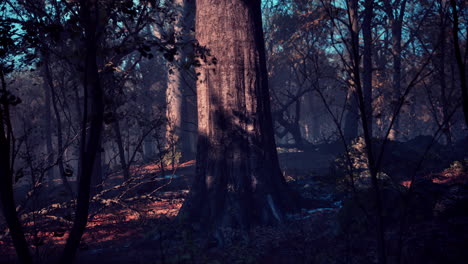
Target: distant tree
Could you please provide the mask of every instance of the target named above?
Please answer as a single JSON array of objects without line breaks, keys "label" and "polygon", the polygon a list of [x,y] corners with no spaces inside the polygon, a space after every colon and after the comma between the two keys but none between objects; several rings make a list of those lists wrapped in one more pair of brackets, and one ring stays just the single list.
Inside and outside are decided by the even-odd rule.
[{"label": "distant tree", "polygon": [[[394,1],[390,0],[383,0],[383,4],[384,10],[390,22],[391,32],[391,51],[393,62],[393,75],[392,79],[393,85],[392,100],[393,108],[396,109],[398,108],[398,102],[401,98],[402,94],[402,47],[402,37],[403,21],[405,16],[406,10],[407,0],[398,0]],[[395,120],[389,136],[393,139],[397,139],[399,133],[400,125],[400,121],[398,115]]]},{"label": "distant tree", "polygon": [[167,120],[166,135],[167,147],[172,153],[180,152],[183,160],[193,156],[192,150],[193,138],[189,130],[189,119],[192,115],[188,112],[190,105],[188,98],[190,92],[193,79],[189,74],[190,62],[190,53],[192,52],[193,42],[191,35],[191,28],[193,24],[194,12],[195,11],[194,0],[174,0],[175,20],[170,31],[170,39],[173,40],[173,48],[177,50],[173,61],[168,62],[169,71],[167,80],[166,101],[167,110],[166,113]]}]

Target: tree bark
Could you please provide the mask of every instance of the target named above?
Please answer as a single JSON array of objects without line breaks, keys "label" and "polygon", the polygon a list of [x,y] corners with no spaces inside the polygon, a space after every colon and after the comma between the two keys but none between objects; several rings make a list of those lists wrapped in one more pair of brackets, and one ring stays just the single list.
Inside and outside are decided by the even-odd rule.
[{"label": "tree bark", "polygon": [[196,36],[201,46],[210,51],[199,54],[201,66],[198,70],[199,78],[197,82],[198,110],[198,145],[196,175],[191,191],[179,214],[181,219],[200,224],[204,229],[214,231],[219,227],[228,226],[246,229],[255,224],[272,224],[282,222],[285,218],[286,212],[296,206],[294,194],[288,189],[280,170],[274,138],[270,106],[260,4],[260,0],[249,1],[241,0],[198,0],[196,15]]}]

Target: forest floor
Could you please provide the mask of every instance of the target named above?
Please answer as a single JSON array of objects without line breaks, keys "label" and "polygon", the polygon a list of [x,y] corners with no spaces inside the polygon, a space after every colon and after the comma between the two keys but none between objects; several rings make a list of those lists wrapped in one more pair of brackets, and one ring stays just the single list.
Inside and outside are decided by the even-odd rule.
[{"label": "forest floor", "polygon": [[[202,241],[174,220],[187,194],[194,171],[195,161],[162,168],[156,164],[147,164],[132,168],[133,179],[124,184],[120,175],[115,174],[108,177],[102,191],[92,199],[89,221],[78,252],[77,263],[304,263],[376,263],[376,255],[373,204],[367,177],[358,172],[355,176],[355,188],[349,188],[340,162],[344,160],[340,144],[326,144],[303,151],[280,151],[280,162],[289,185],[314,203],[316,208],[304,210],[290,217],[289,221],[282,226],[254,228],[247,234],[239,230],[224,229],[225,242],[223,247],[214,246]],[[389,146],[382,170],[390,176],[381,176],[382,191],[384,195],[384,214],[386,226],[387,252],[390,263],[397,263],[399,256],[403,263],[466,263],[468,239],[468,154],[463,141],[450,150],[438,144],[426,156],[424,168],[416,175],[409,199],[407,195],[413,174],[409,173],[418,162],[415,157],[424,150],[417,144],[427,143],[427,138],[419,141],[398,143]],[[73,219],[73,203],[61,189],[45,186],[38,196],[31,196],[20,213],[34,256],[38,263],[52,263],[64,244]],[[2,216],[0,222],[0,263],[16,263],[16,257]],[[353,160],[359,169],[359,146],[355,146]]]}]

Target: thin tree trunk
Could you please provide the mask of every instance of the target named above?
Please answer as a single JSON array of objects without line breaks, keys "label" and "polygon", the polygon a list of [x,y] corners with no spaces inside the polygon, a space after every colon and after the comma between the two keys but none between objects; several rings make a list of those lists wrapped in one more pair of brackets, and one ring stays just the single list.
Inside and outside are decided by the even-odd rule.
[{"label": "thin tree trunk", "polygon": [[94,160],[94,162],[91,179],[91,197],[99,193],[103,190],[103,159],[102,157],[104,152],[102,145],[102,137],[100,137],[98,143],[98,151]]},{"label": "thin tree trunk", "polygon": [[[457,5],[456,0],[450,0],[451,5],[453,14],[453,39],[456,59],[460,76],[460,80],[462,93],[462,97],[463,109],[465,121],[466,126],[468,127],[468,89],[466,69],[466,65],[463,59],[460,46],[458,34],[459,34],[459,21],[457,9]],[[468,37],[468,32],[467,35]]]},{"label": "thin tree trunk", "polygon": [[[351,70],[352,74],[351,79],[348,83],[348,92],[347,96],[348,106],[348,111],[346,116],[345,121],[344,133],[345,139],[350,141],[354,139],[358,136],[359,112],[359,108],[356,88],[358,84],[355,82],[360,82],[359,75],[356,75],[356,68],[359,69],[360,62],[359,60],[355,61],[354,58],[351,65]],[[350,32],[352,36],[351,42],[351,47],[359,47],[359,43],[357,37],[359,33],[359,26],[357,4],[354,0],[350,0],[348,4],[349,6],[348,10],[349,14],[350,24]],[[349,54],[353,58],[354,54]]]},{"label": "thin tree trunk", "polygon": [[[402,0],[397,7],[392,7],[390,0],[385,0],[384,4],[386,12],[390,20],[391,31],[392,35],[392,45],[393,69],[393,76],[392,80],[393,84],[392,103],[394,113],[398,107],[398,103],[401,97],[401,85],[402,79],[401,75],[402,69],[401,62],[402,48],[401,44],[402,40],[402,27],[403,21],[406,5],[407,0]],[[398,115],[394,117],[395,119],[394,124],[390,132],[389,138],[395,140],[399,137],[400,123],[400,116]],[[393,14],[395,10],[399,10],[397,14]]]},{"label": "thin tree trunk", "polygon": [[[386,66],[389,64],[387,58],[387,49],[389,41],[389,35],[390,34],[386,33],[380,50],[375,50],[374,55],[375,53],[375,61],[377,65],[378,70],[378,74],[376,75],[376,79],[379,84],[383,84],[388,82],[387,70]],[[383,113],[383,108],[381,102],[378,107],[379,111],[375,117],[375,122],[377,130],[377,137],[381,137],[384,132],[385,120],[385,116]]]},{"label": "thin tree trunk", "polygon": [[[392,21],[392,42],[393,64],[393,88],[392,109],[396,109],[397,106],[401,96],[401,27],[397,21]],[[394,140],[398,139],[400,127],[400,116],[395,116],[396,119],[393,126],[389,137]]]},{"label": "thin tree trunk", "polygon": [[350,35],[351,33],[351,50],[352,52],[351,56],[352,60],[353,81],[356,91],[363,132],[365,144],[365,149],[368,162],[368,167],[371,178],[372,186],[374,193],[374,197],[376,205],[376,234],[378,261],[381,264],[385,264],[387,261],[386,257],[385,228],[383,214],[381,192],[377,176],[378,174],[378,169],[374,159],[372,139],[369,128],[368,119],[366,116],[365,102],[361,84],[360,71],[359,32],[357,24],[358,22],[358,0],[348,0],[348,15],[350,24],[352,25]]},{"label": "thin tree trunk", "polygon": [[[99,155],[100,147],[100,140],[102,128],[104,107],[103,106],[103,93],[100,84],[97,63],[97,57],[98,41],[97,36],[98,8],[96,0],[82,0],[80,3],[80,15],[84,24],[85,32],[85,49],[86,53],[84,79],[83,83],[85,94],[85,101],[84,105],[85,109],[83,117],[83,126],[81,138],[81,150],[82,168],[80,176],[76,210],[74,223],[61,256],[60,263],[67,264],[72,263],[75,257],[77,249],[86,226],[88,215],[91,180],[96,155]],[[87,103],[88,97],[90,101],[90,114],[87,113],[88,109]],[[89,135],[85,128],[90,122]]]},{"label": "thin tree trunk", "polygon": [[445,122],[449,115],[449,107],[451,106],[448,102],[447,94],[446,71],[445,72],[446,46],[446,33],[445,18],[441,13],[440,36],[440,48],[438,68],[440,86],[441,90],[441,98],[440,98],[442,105],[442,113],[443,117],[442,119],[442,123],[446,123],[443,131],[445,135],[447,145],[452,145],[451,135],[450,131],[451,121]]},{"label": "thin tree trunk", "polygon": [[[82,123],[83,118],[82,111],[80,104],[80,94],[77,86],[75,86],[74,88],[75,94],[75,106],[77,114],[77,123],[79,124],[79,128],[81,132],[85,129],[85,128]],[[76,147],[78,151],[78,159],[76,165],[77,165],[76,184],[76,189],[78,189],[78,186],[80,175],[82,175],[82,169],[81,165],[82,165],[81,147],[81,143],[80,141],[77,147]]]},{"label": "thin tree trunk", "polygon": [[[54,161],[54,155],[52,143],[52,130],[51,125],[52,127],[51,100],[51,95],[48,83],[45,77],[43,80],[43,84],[45,95],[45,126],[46,148],[46,155],[48,155],[48,163],[53,165]],[[53,183],[54,173],[54,169],[52,168],[48,170],[48,180],[51,184]],[[46,71],[48,70],[43,70]]]},{"label": "thin tree trunk", "polygon": [[373,6],[373,0],[365,0],[364,7],[364,18],[362,26],[364,44],[363,59],[363,85],[364,101],[369,132],[369,134],[372,138],[373,134],[373,122],[372,99],[372,76],[373,72],[372,65],[372,28]]},{"label": "thin tree trunk", "polygon": [[355,89],[352,84],[349,84],[348,88],[347,97],[347,112],[345,118],[344,126],[343,130],[344,132],[344,136],[347,141],[351,141],[358,137],[359,114],[358,103],[355,92],[356,93]]},{"label": "thin tree trunk", "polygon": [[306,100],[309,102],[310,106],[310,110],[309,110],[311,114],[311,136],[309,140],[312,142],[318,142],[320,139],[320,130],[321,126],[320,119],[320,115],[316,113],[318,113],[318,106],[319,104],[317,96],[314,95],[314,93],[309,93],[310,99],[311,100]]},{"label": "thin tree trunk", "polygon": [[197,69],[200,75],[197,84],[198,108],[198,129],[199,133],[196,176],[189,196],[186,200],[179,214],[180,218],[198,223],[206,230],[214,231],[221,226],[235,226],[248,229],[252,224],[270,224],[282,222],[287,211],[297,206],[292,192],[288,189],[280,170],[274,139],[271,115],[261,17],[260,1],[228,0],[211,1],[207,0],[197,0],[196,36],[201,46],[209,50],[209,54],[205,53],[199,57],[202,66]]},{"label": "thin tree trunk", "polygon": [[[284,128],[284,131],[280,134],[283,134],[279,137],[283,137],[289,133],[292,137],[294,141],[294,146],[300,149],[303,149],[305,144],[304,145],[304,140],[302,136],[300,124],[296,118],[291,122],[284,118],[283,113],[279,113],[275,118],[278,123]],[[300,106],[299,108],[297,104],[295,108],[300,110]]]},{"label": "thin tree trunk", "polygon": [[295,142],[297,146],[299,149],[303,149],[304,147],[304,140],[302,136],[301,129],[300,121],[301,111],[301,104],[302,106],[301,98],[300,98],[296,101],[295,106],[294,126],[294,136]]},{"label": "thin tree trunk", "polygon": [[[28,264],[32,263],[32,257],[29,250],[21,224],[17,215],[14,197],[13,186],[13,179],[11,161],[11,154],[13,145],[12,138],[12,128],[10,120],[9,106],[7,101],[0,106],[0,187],[0,201],[2,205],[3,213],[12,238],[15,249],[20,262],[24,264]],[[3,93],[7,93],[6,85],[3,68],[0,65],[0,79],[2,87],[1,88]]]},{"label": "thin tree trunk", "polygon": [[70,185],[65,175],[64,169],[63,158],[63,146],[62,129],[62,125],[61,118],[57,104],[57,95],[55,91],[55,88],[50,70],[49,59],[47,55],[44,58],[45,75],[52,97],[52,104],[54,111],[56,119],[57,133],[58,161],[59,171],[60,176],[65,187],[68,191],[71,196],[73,196],[73,190]]},{"label": "thin tree trunk", "polygon": [[[143,151],[144,157],[143,157],[145,162],[148,162],[153,160],[155,154],[154,141],[153,141],[151,136],[146,136],[143,141]],[[151,119],[153,115],[152,105],[153,101],[148,98],[152,98],[149,95],[149,91],[144,91],[146,97],[144,100],[143,105],[144,103],[143,109],[145,116]],[[121,152],[122,154],[123,152],[123,158],[125,161],[125,155],[123,151],[124,150],[124,146],[121,135],[120,126],[119,129],[119,135],[118,137],[116,133],[117,139],[117,143],[121,145],[121,147],[119,146],[119,156]],[[124,179],[125,177],[125,170],[124,172]],[[117,119],[115,122],[119,122]],[[120,149],[121,148],[122,148],[122,153]],[[122,161],[121,164],[123,165]],[[115,126],[114,129],[115,131]]]},{"label": "thin tree trunk", "polygon": [[113,127],[116,138],[117,146],[118,144],[119,156],[120,160],[124,178],[124,180],[128,180],[130,178],[129,169],[127,166],[127,163],[125,157],[125,153],[122,138],[120,129],[119,122],[118,120],[115,120],[112,125]]}]

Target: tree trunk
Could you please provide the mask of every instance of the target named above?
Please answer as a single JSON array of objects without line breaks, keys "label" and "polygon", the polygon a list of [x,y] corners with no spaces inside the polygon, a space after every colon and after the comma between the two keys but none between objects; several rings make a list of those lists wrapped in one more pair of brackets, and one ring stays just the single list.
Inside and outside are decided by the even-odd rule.
[{"label": "tree trunk", "polygon": [[[182,150],[183,154],[182,156],[182,160],[192,160],[196,158],[197,140],[197,101],[196,93],[193,92],[192,89],[186,89],[184,96],[185,97],[184,101],[183,112],[184,110],[182,126],[183,124],[183,129],[187,134],[187,140],[182,143]],[[193,78],[189,77],[187,80],[191,86],[195,88],[196,82]]]},{"label": "tree trunk", "polygon": [[[392,108],[394,114],[398,107],[398,103],[401,97],[401,85],[402,79],[401,74],[402,48],[401,44],[402,40],[402,27],[406,4],[407,1],[405,0],[398,2],[399,5],[393,8],[389,0],[384,1],[385,11],[389,17],[391,29],[392,39],[392,48],[391,46],[393,61],[393,76],[392,80],[393,84],[392,101]],[[389,139],[396,140],[398,137],[400,126],[400,116],[396,114],[394,123],[389,135]],[[395,13],[396,9],[399,11]]]},{"label": "tree trunk", "polygon": [[[393,65],[393,95],[392,102],[393,106],[392,108],[394,111],[397,107],[401,96],[401,24],[397,21],[392,21],[392,43]],[[389,136],[392,140],[396,140],[398,136],[400,128],[400,117],[395,115],[395,121]]]},{"label": "tree trunk", "polygon": [[196,12],[195,0],[185,0],[184,7],[184,26],[182,31],[183,35],[183,43],[184,41],[183,52],[184,60],[182,64],[183,68],[182,75],[184,83],[184,93],[182,123],[182,140],[181,144],[182,154],[182,160],[185,161],[195,159],[196,152],[197,132],[197,100],[195,88],[196,85],[195,74],[193,67],[189,67],[191,61],[190,61],[194,54],[193,44],[194,42],[193,29],[195,25],[195,10]]},{"label": "tree trunk", "polygon": [[112,125],[113,127],[116,138],[117,146],[118,144],[119,156],[120,160],[124,178],[124,180],[128,180],[130,177],[129,169],[126,161],[124,147],[123,143],[119,124],[119,120],[115,120]]},{"label": "tree trunk", "polygon": [[[389,45],[389,34],[385,33],[384,40],[383,38],[383,43],[378,49],[374,49],[374,55],[376,66],[377,64],[378,73],[376,76],[377,83],[384,84],[388,82],[387,69],[388,62],[387,55],[387,48]],[[375,116],[376,131],[373,131],[376,137],[382,137],[385,129],[385,119],[386,117],[383,112],[382,102],[378,102],[380,103],[376,107],[378,111]]]},{"label": "tree trunk", "polygon": [[58,163],[60,176],[65,187],[71,196],[74,197],[73,190],[68,181],[65,175],[63,160],[63,149],[62,128],[62,124],[60,115],[59,110],[57,104],[57,95],[55,91],[55,87],[53,83],[53,79],[50,71],[49,64],[49,57],[44,55],[45,78],[48,84],[52,97],[52,104],[54,111],[56,119],[57,131],[57,141]]},{"label": "tree trunk", "polygon": [[368,118],[366,116],[367,112],[365,108],[365,102],[363,90],[361,84],[360,71],[359,30],[357,25],[358,21],[359,0],[348,0],[348,4],[349,20],[352,25],[350,32],[351,36],[351,51],[353,84],[355,89],[356,96],[363,132],[363,136],[365,143],[365,148],[368,168],[371,178],[372,187],[374,192],[374,198],[376,205],[376,235],[378,264],[386,264],[385,229],[382,204],[382,196],[377,176],[378,174],[378,168],[373,153],[372,138],[370,134],[369,124],[367,122]]},{"label": "tree trunk", "polygon": [[447,119],[449,119],[449,114],[451,105],[448,100],[447,95],[446,70],[445,71],[446,45],[446,32],[445,17],[441,13],[440,36],[440,50],[438,58],[438,66],[437,68],[438,72],[441,91],[441,95],[440,99],[442,106],[442,124],[446,123],[445,124],[443,130],[446,140],[447,145],[452,145],[451,126],[451,122]]},{"label": "tree trunk", "polygon": [[[168,62],[169,73],[168,74],[168,81],[166,93],[166,107],[167,105],[166,114],[167,123],[166,128],[166,147],[170,152],[174,153],[180,149],[178,146],[181,138],[182,130],[181,126],[182,122],[182,115],[183,93],[181,72],[172,62]],[[180,55],[176,55],[175,60],[179,59]]]},{"label": "tree trunk", "polygon": [[271,224],[283,221],[287,211],[296,206],[294,194],[289,190],[280,170],[274,139],[271,115],[261,17],[260,0],[249,1],[239,0],[222,0],[216,1],[198,0],[196,15],[196,37],[200,44],[208,50],[199,56],[202,66],[198,68],[199,78],[197,82],[198,110],[198,146],[196,176],[189,196],[186,200],[179,214],[180,219],[198,223],[206,230],[214,231],[219,227],[227,226],[247,229],[254,224]]},{"label": "tree trunk", "polygon": [[358,134],[359,116],[358,101],[357,101],[355,89],[352,84],[349,84],[348,88],[347,101],[348,101],[347,106],[348,107],[346,116],[345,117],[344,129],[343,130],[346,141],[350,142],[356,138],[357,138]]},{"label": "tree trunk", "polygon": [[[465,124],[468,128],[468,84],[466,70],[466,63],[462,56],[459,40],[458,33],[459,35],[459,20],[457,8],[456,0],[450,0],[451,5],[453,14],[453,31],[452,29],[454,47],[455,51],[455,55],[460,76],[460,80],[462,95],[463,113],[464,111]],[[465,56],[466,58],[466,53]]]},{"label": "tree trunk", "polygon": [[[45,95],[45,126],[46,148],[46,154],[48,157],[48,161],[49,165],[50,165],[54,163],[54,155],[52,143],[52,124],[51,101],[51,95],[49,86],[47,81],[45,77],[43,79],[43,84]],[[54,168],[50,168],[48,171],[48,177],[47,177],[50,184],[54,183],[53,182],[54,174]],[[44,74],[46,70],[44,67]]]},{"label": "tree trunk", "polygon": [[[67,264],[72,263],[87,223],[91,181],[93,169],[97,155],[100,155],[100,139],[102,130],[104,106],[103,105],[103,93],[100,84],[97,62],[97,57],[98,41],[97,34],[98,8],[96,0],[82,0],[80,3],[80,15],[84,26],[85,38],[85,48],[86,54],[84,66],[84,70],[83,88],[85,92],[85,97],[81,141],[81,174],[79,180],[77,203],[74,222],[60,259],[60,263]],[[87,100],[91,100],[88,115],[88,104]],[[86,128],[89,122],[89,135]]]},{"label": "tree trunk", "polygon": [[360,62],[359,56],[353,53],[354,51],[359,49],[359,38],[358,40],[359,30],[358,10],[357,8],[358,2],[355,0],[348,0],[348,13],[350,28],[349,28],[351,36],[350,49],[351,66],[350,73],[351,77],[348,81],[348,92],[347,96],[348,104],[348,111],[345,119],[344,136],[347,141],[350,141],[354,139],[358,136],[359,114],[359,104],[357,94],[357,87],[360,86],[360,76],[359,72]]},{"label": "tree trunk", "polygon": [[175,45],[178,49],[173,62],[168,63],[169,70],[168,79],[168,85],[166,93],[167,112],[166,113],[167,120],[166,137],[166,146],[174,152],[180,151],[184,160],[191,155],[188,153],[191,149],[191,138],[187,123],[189,122],[187,112],[188,105],[187,98],[188,88],[187,86],[190,78],[187,73],[187,69],[183,67],[186,63],[188,54],[191,50],[190,36],[191,16],[191,12],[194,8],[194,0],[174,0],[175,7],[177,11],[173,32],[175,40]]},{"label": "tree trunk", "polygon": [[[11,127],[9,108],[8,102],[4,102],[0,107],[0,199],[3,214],[11,235],[16,252],[21,263],[26,264],[32,263],[32,257],[29,250],[21,224],[17,215],[14,197],[13,186],[13,178],[11,165],[12,137],[11,133],[12,125]],[[0,64],[0,77],[2,93],[7,93],[3,69]]]},{"label": "tree trunk", "polygon": [[363,61],[363,85],[364,101],[366,113],[367,122],[369,131],[369,134],[372,138],[373,132],[373,122],[372,99],[372,72],[373,74],[372,65],[372,28],[373,6],[373,0],[365,0],[364,18],[362,26],[364,44]]},{"label": "tree trunk", "polygon": [[320,112],[319,111],[319,104],[318,97],[313,93],[309,93],[309,98],[311,98],[307,100],[309,107],[308,112],[311,117],[310,122],[311,123],[310,128],[311,138],[310,136],[309,141],[314,142],[312,143],[319,142],[320,138],[320,130],[321,126],[320,119],[320,115],[316,113]]},{"label": "tree trunk", "polygon": [[[144,138],[143,143],[143,158],[145,162],[149,162],[153,161],[155,154],[154,142],[150,134]],[[146,117],[150,119],[153,117],[153,101],[150,96],[148,88],[144,92],[145,97],[143,104],[143,110]],[[125,161],[124,145],[122,139],[121,132],[119,127],[119,135],[116,134],[117,138],[117,142],[119,146],[119,155],[123,153],[123,158]],[[119,123],[119,120],[114,121]],[[124,179],[125,177],[125,170],[124,172]],[[122,166],[124,164],[121,162]],[[116,129],[114,126],[114,130]],[[144,135],[144,131],[142,134]]]},{"label": "tree trunk", "polygon": [[103,165],[102,167],[103,160],[102,156],[103,156],[104,151],[102,147],[102,137],[99,138],[98,147],[98,152],[97,152],[95,157],[94,162],[91,179],[91,197],[99,193],[103,190]]}]

